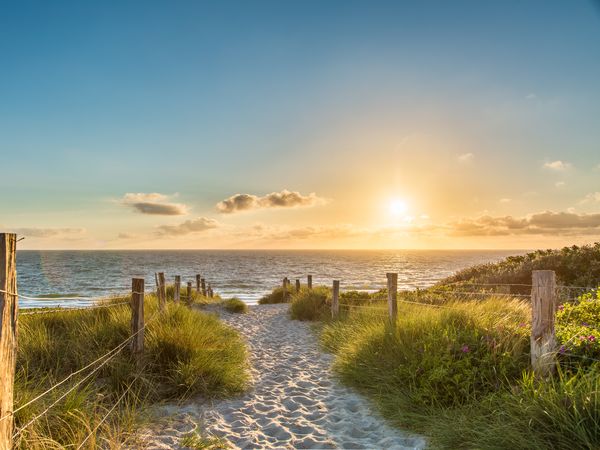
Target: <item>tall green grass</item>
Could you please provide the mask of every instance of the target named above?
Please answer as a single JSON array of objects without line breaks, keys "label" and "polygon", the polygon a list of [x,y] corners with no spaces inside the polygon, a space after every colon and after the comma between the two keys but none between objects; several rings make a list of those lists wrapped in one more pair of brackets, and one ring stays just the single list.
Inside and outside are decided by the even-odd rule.
[{"label": "tall green grass", "polygon": [[[214,316],[193,310],[182,304],[168,303],[166,312],[157,317],[157,303],[155,295],[147,295],[145,306],[145,351],[141,359],[132,358],[127,347],[89,379],[53,407],[40,419],[26,428],[17,444],[18,448],[33,449],[76,448],[94,429],[120,396],[124,395],[121,403],[83,448],[118,448],[143,416],[144,407],[161,400],[183,399],[198,394],[211,397],[232,395],[243,390],[247,382],[245,345],[237,333],[223,324]],[[20,317],[19,341],[15,389],[15,406],[23,405],[70,374],[98,358],[125,340],[130,334],[130,310],[128,305],[90,310],[66,311]],[[69,388],[82,379],[87,372],[74,377],[41,399],[16,413],[15,420],[17,429],[24,425],[65,393]],[[120,298],[113,301],[122,302],[129,298]]]},{"label": "tall green grass", "polygon": [[[371,398],[386,418],[397,426],[424,434],[433,448],[511,449],[572,448],[600,448],[600,366],[592,361],[579,361],[562,354],[557,375],[549,380],[535,379],[529,368],[530,308],[528,302],[499,296],[475,301],[453,296],[450,292],[427,295],[412,293],[399,293],[398,321],[394,326],[390,325],[382,292],[367,298],[361,293],[347,295],[340,303],[369,307],[348,309],[343,306],[339,319],[333,320],[330,315],[330,290],[324,289],[320,292],[304,292],[292,298],[290,313],[293,318],[321,321],[319,331],[322,347],[335,354],[334,369],[341,380]],[[583,317],[589,321],[598,301],[589,295],[582,299],[577,313],[559,314],[558,330],[572,330],[565,320]],[[577,323],[576,335],[586,330],[587,342],[584,350],[570,343],[567,350],[584,355],[595,355],[595,341],[589,339],[589,325]],[[429,304],[405,303],[401,300],[413,302],[425,301]],[[573,341],[570,335],[562,338]]]}]

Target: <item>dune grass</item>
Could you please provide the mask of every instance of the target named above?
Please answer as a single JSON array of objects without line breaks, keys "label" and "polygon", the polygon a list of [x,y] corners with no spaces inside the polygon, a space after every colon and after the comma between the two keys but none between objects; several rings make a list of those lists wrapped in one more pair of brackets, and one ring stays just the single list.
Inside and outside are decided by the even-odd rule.
[{"label": "dune grass", "polygon": [[235,297],[230,299],[229,299],[222,302],[223,307],[228,311],[234,313],[248,313],[248,306],[245,302]]},{"label": "dune grass", "polygon": [[[18,430],[53,403],[58,402],[44,416],[27,427],[17,441],[17,448],[34,449],[77,448],[89,433],[93,433],[83,448],[118,448],[144,416],[143,411],[148,405],[162,400],[183,399],[196,394],[212,397],[228,396],[243,391],[247,382],[245,345],[237,333],[219,321],[215,316],[193,310],[182,304],[167,303],[167,311],[157,316],[157,301],[155,295],[147,295],[145,305],[146,328],[145,333],[145,351],[140,360],[133,359],[127,346],[93,375],[69,394],[68,389],[84,379],[89,370],[75,376],[49,394],[16,413],[15,422]],[[19,342],[15,388],[15,407],[23,405],[73,372],[85,366],[119,345],[130,335],[130,311],[128,305],[100,309],[57,312],[20,317]],[[100,421],[122,395],[121,402],[104,423]],[[116,303],[130,300],[125,297],[111,300]]]},{"label": "dune grass", "polygon": [[285,303],[290,301],[291,295],[294,289],[289,289],[284,292],[284,290],[282,287],[278,287],[273,289],[271,293],[267,294],[260,299],[259,298],[258,304],[272,304]]},{"label": "dune grass", "polygon": [[[335,356],[334,368],[342,382],[354,387],[371,399],[385,417],[398,427],[426,435],[432,448],[462,448],[485,449],[516,448],[530,449],[551,448],[600,448],[600,364],[561,354],[559,372],[549,380],[535,379],[529,367],[530,305],[526,302],[501,296],[475,301],[453,296],[448,292],[422,293],[399,293],[398,321],[394,327],[390,325],[383,291],[374,294],[350,293],[339,303],[369,308],[342,308],[339,319],[332,321],[330,313],[331,292],[325,287],[302,293],[291,298],[290,313],[292,318],[318,321],[321,345]],[[591,324],[599,322],[600,301],[597,293],[583,295],[574,312],[566,305],[556,317],[559,340],[573,355],[600,358],[600,347]],[[429,304],[405,303],[401,301],[425,301]]]}]

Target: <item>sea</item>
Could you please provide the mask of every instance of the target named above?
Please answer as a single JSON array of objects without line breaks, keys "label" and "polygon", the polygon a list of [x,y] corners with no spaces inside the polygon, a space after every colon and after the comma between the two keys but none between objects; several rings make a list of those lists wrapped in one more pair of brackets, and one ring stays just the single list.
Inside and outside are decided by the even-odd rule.
[{"label": "sea", "polygon": [[331,285],[333,279],[340,280],[341,290],[376,290],[386,286],[386,272],[397,272],[399,289],[404,290],[427,287],[463,268],[478,264],[497,261],[509,255],[522,254],[522,250],[277,250],[130,250],[108,251],[43,251],[23,250],[17,252],[17,267],[19,302],[20,308],[43,307],[88,307],[103,298],[130,292],[132,277],[145,277],[146,292],[155,291],[155,272],[165,272],[167,282],[172,282],[175,275],[181,275],[183,287],[189,280],[195,284],[195,275],[200,273],[223,298],[237,297],[250,304],[254,304],[265,294],[281,284],[285,276],[293,282],[298,278],[304,283],[308,274],[312,275],[314,284]]}]

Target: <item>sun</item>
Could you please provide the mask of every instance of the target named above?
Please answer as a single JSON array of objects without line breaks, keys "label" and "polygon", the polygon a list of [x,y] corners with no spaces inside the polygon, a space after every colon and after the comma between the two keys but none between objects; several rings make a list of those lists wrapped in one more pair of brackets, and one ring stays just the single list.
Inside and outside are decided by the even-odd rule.
[{"label": "sun", "polygon": [[402,199],[392,199],[388,205],[388,209],[390,214],[395,217],[400,217],[405,215],[408,211],[408,205],[406,201]]}]

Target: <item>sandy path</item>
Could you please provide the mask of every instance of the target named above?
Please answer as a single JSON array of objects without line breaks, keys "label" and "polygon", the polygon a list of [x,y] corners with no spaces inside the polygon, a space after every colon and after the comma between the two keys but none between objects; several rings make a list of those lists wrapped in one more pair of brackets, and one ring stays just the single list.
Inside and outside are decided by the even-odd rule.
[{"label": "sandy path", "polygon": [[380,417],[375,414],[365,400],[334,380],[330,368],[333,356],[321,352],[308,323],[292,321],[287,318],[287,305],[254,306],[248,314],[221,313],[223,320],[240,331],[247,340],[251,353],[253,388],[242,397],[212,404],[204,402],[162,407],[160,413],[163,417],[141,434],[144,449],[167,449],[180,448],[181,438],[192,430],[203,429],[208,435],[223,436],[234,448],[310,448],[389,449],[421,448],[426,445],[421,438],[404,435],[388,426]]}]

